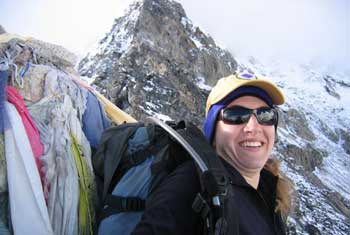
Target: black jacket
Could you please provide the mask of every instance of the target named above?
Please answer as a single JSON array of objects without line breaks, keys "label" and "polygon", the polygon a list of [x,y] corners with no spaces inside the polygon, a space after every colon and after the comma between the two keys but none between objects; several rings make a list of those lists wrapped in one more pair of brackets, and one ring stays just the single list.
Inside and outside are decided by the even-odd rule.
[{"label": "black jacket", "polygon": [[[196,195],[200,190],[199,180],[195,168],[194,163],[189,161],[178,167],[174,172],[169,175],[148,199],[146,203],[146,209],[139,223],[136,227],[132,234],[135,235],[171,235],[176,234],[180,235],[201,234],[202,222],[200,216],[193,211],[192,206],[193,201]],[[236,170],[224,161],[223,161],[228,173],[229,179],[232,186],[234,195],[228,201],[226,218],[229,225],[228,235],[234,234],[234,231],[239,231],[239,235],[281,235],[286,233],[284,227],[280,214],[274,213],[277,178],[267,171],[262,169],[258,190],[253,189]],[[237,221],[238,217],[238,224],[232,221]]]}]

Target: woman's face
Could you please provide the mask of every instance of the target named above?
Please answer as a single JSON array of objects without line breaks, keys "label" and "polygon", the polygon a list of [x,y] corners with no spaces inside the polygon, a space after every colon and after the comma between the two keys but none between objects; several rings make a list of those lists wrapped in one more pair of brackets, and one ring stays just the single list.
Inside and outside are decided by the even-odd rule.
[{"label": "woman's face", "polygon": [[[236,125],[230,125],[221,120],[217,121],[214,141],[214,145],[218,154],[238,170],[242,173],[255,173],[262,169],[270,155],[275,141],[275,128],[272,124],[271,126],[260,125],[254,115],[252,115],[247,123]],[[255,109],[269,106],[262,100],[252,96],[243,96],[232,101],[227,107],[240,106],[251,109]]]}]

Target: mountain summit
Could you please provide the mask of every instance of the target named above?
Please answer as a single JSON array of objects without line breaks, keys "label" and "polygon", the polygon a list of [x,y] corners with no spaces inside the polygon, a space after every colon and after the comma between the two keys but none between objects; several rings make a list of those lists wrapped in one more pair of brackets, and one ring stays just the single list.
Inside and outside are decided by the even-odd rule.
[{"label": "mountain summit", "polygon": [[185,118],[199,124],[204,113],[206,95],[211,86],[215,84],[217,79],[231,73],[236,70],[237,64],[231,55],[217,46],[212,38],[193,25],[186,15],[181,5],[173,1],[155,0],[146,0],[142,2],[137,2],[132,5],[123,17],[116,19],[111,31],[102,39],[94,50],[90,51],[86,57],[79,63],[79,71],[81,75],[90,77],[95,79],[94,84],[101,88],[106,95],[115,103],[136,118],[141,119],[147,115],[164,114],[161,119],[170,119]]},{"label": "mountain summit", "polygon": [[293,181],[296,187],[296,210],[289,220],[289,234],[331,234],[348,235],[350,230],[350,180],[350,128],[350,98],[350,84],[347,75],[327,74],[312,69],[304,65],[300,66],[284,67],[277,63],[262,65],[257,59],[251,58],[243,63],[226,51],[217,46],[212,38],[190,22],[180,4],[170,0],[145,0],[133,3],[123,16],[115,20],[111,30],[87,55],[79,64],[79,71],[82,76],[86,76],[94,80],[93,84],[118,106],[138,120],[150,115],[166,120],[190,120],[199,125],[203,122],[205,102],[209,91],[219,78],[237,71],[250,71],[261,77],[271,79],[281,87],[286,95],[287,103],[281,107],[282,121],[279,130],[279,139],[274,154],[282,163],[282,169]]}]

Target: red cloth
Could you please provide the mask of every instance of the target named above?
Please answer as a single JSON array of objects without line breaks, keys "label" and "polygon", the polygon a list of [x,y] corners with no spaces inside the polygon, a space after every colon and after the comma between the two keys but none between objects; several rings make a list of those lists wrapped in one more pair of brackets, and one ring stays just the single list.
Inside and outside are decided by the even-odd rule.
[{"label": "red cloth", "polygon": [[27,109],[24,104],[23,98],[22,97],[15,88],[11,86],[7,86],[6,88],[6,92],[8,101],[14,105],[19,114],[21,118],[28,137],[33,153],[38,170],[42,181],[43,183],[43,175],[41,171],[41,164],[39,158],[43,155],[44,151],[44,149],[40,139],[40,134]]}]

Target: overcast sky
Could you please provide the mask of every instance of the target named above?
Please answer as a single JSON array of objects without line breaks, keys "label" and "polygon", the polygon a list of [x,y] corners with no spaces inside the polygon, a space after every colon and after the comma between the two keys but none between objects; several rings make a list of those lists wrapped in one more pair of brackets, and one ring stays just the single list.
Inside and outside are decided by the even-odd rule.
[{"label": "overcast sky", "polygon": [[[179,0],[192,22],[211,35],[217,43],[237,55],[251,55],[261,58],[286,58],[304,62],[317,60],[330,65],[336,64],[340,67],[347,67],[350,71],[350,0],[215,0]],[[0,22],[7,31],[25,36],[31,36],[41,40],[61,45],[79,55],[83,55],[92,44],[103,37],[105,33],[109,31],[115,18],[122,14],[130,0],[0,0]]]}]

